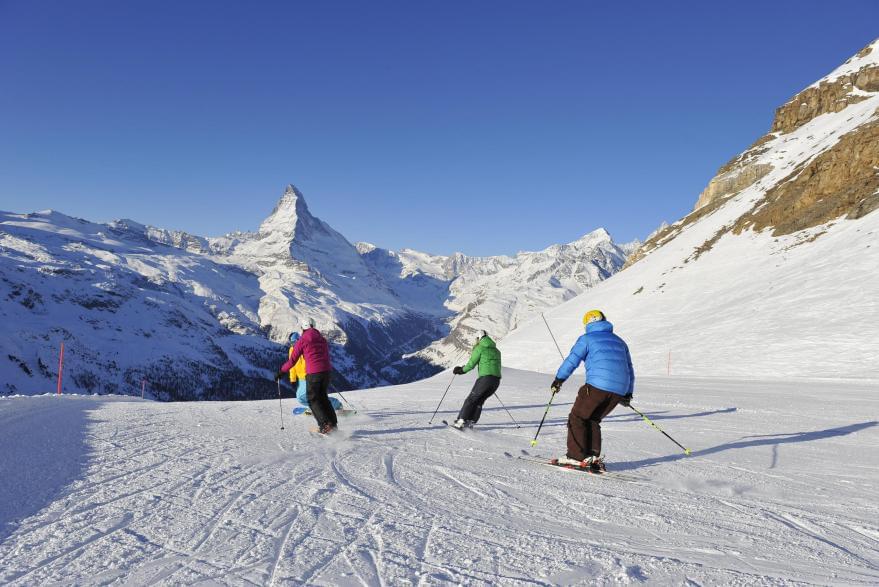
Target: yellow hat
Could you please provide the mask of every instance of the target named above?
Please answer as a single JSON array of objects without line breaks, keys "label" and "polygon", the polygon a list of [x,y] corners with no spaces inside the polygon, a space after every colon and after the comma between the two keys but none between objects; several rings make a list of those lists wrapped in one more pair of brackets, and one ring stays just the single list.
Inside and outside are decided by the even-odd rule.
[{"label": "yellow hat", "polygon": [[598,321],[605,320],[605,316],[601,311],[597,310],[590,310],[584,315],[583,320],[583,324],[587,325],[592,322]]}]

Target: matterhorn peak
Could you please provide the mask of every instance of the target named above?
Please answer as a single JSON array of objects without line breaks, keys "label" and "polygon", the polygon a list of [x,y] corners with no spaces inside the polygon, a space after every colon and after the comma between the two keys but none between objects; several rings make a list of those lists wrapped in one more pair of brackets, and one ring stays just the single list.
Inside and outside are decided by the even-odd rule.
[{"label": "matterhorn peak", "polygon": [[259,233],[265,234],[272,233],[280,233],[288,236],[292,236],[299,222],[313,220],[302,193],[292,184],[288,184],[284,192],[271,213],[262,223],[259,228]]}]

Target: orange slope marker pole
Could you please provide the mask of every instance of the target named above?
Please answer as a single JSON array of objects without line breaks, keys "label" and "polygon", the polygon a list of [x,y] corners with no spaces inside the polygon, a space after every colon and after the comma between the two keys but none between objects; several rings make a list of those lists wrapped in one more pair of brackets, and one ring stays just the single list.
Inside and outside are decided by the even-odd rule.
[{"label": "orange slope marker pole", "polygon": [[64,349],[64,343],[62,342],[61,344],[59,362],[59,370],[57,388],[57,395],[62,395],[62,377],[63,371]]}]

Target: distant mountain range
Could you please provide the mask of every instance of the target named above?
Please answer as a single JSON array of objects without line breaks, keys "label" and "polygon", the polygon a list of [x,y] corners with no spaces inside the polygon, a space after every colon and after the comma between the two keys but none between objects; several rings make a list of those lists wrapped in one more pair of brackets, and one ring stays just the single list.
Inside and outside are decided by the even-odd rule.
[{"label": "distant mountain range", "polygon": [[0,394],[41,393],[53,390],[60,342],[65,341],[65,381],[69,391],[139,394],[143,385],[150,396],[162,399],[260,398],[278,393],[271,376],[285,356],[284,341],[305,317],[313,317],[332,343],[336,388],[345,389],[405,382],[427,376],[453,363],[471,345],[474,332],[483,328],[499,339],[522,321],[584,291],[619,270],[638,243],[617,246],[602,228],[572,243],[510,257],[435,256],[411,250],[389,251],[364,243],[353,245],[327,224],[311,215],[301,193],[289,185],[270,216],[255,231],[208,238],[146,226],[127,219],[101,225],[50,211],[28,214],[0,213]]}]

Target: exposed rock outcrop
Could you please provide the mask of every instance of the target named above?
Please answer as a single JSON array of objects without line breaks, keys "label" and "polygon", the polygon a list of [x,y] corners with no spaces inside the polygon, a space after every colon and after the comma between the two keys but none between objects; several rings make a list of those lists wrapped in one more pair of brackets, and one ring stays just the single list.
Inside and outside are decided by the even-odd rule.
[{"label": "exposed rock outcrop", "polygon": [[[792,131],[820,115],[832,112],[839,112],[848,106],[867,99],[866,93],[879,92],[879,64],[871,62],[854,71],[831,76],[797,94],[789,102],[777,109],[771,131],[785,134]],[[874,50],[875,41],[861,50],[843,65],[854,64],[872,54]]]},{"label": "exposed rock outcrop", "polygon": [[713,178],[705,189],[700,195],[694,209],[697,210],[710,203],[736,193],[758,181],[773,169],[772,165],[765,163],[755,163],[757,164],[746,165],[718,175]]},{"label": "exposed rock outcrop", "polygon": [[773,236],[779,236],[814,227],[844,216],[851,219],[859,218],[879,207],[879,119],[841,137],[835,145],[767,191],[765,198],[756,209],[742,216],[734,226],[733,231],[737,234],[749,228],[759,231],[773,227]]},{"label": "exposed rock outcrop", "polygon": [[[749,189],[750,209],[737,217],[726,212],[721,229],[694,250],[689,262],[710,250],[726,233],[738,234],[747,229],[760,231],[770,228],[777,237],[827,223],[839,217],[858,218],[879,208],[879,105],[879,61],[876,57],[879,44],[877,39],[838,68],[777,109],[771,130],[743,152],[723,165],[699,196],[692,212],[677,222],[651,235],[639,249],[629,257],[624,268],[630,266],[677,237],[687,227],[721,209],[738,195]],[[813,122],[818,116],[836,114],[836,118]],[[790,169],[786,176],[773,172],[781,169]],[[802,132],[793,133],[805,125],[811,125]],[[771,174],[763,185],[757,183]]]},{"label": "exposed rock outcrop", "polygon": [[866,67],[859,72],[841,77],[831,82],[822,82],[816,87],[811,87],[796,95],[791,101],[777,109],[771,131],[787,134],[820,115],[832,112],[839,112],[848,106],[865,100],[867,96],[852,91],[856,89],[872,92],[879,90],[879,67]]}]

